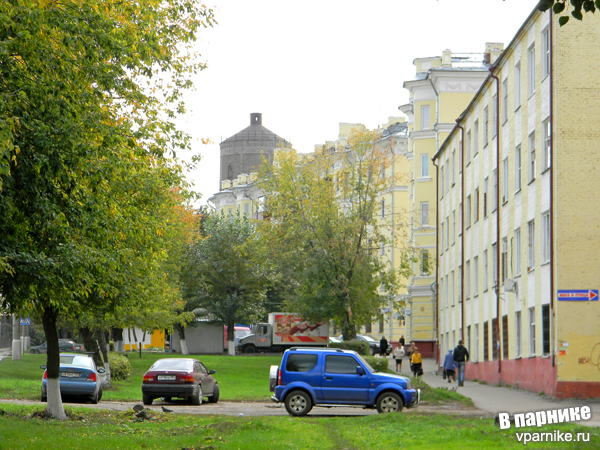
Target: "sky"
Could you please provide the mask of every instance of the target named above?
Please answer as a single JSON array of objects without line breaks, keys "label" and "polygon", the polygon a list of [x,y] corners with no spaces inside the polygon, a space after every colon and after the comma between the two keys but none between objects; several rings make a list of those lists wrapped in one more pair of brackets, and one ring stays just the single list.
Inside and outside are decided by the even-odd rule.
[{"label": "sky", "polygon": [[[193,153],[202,155],[197,167],[186,176],[202,196],[198,204],[204,204],[219,188],[219,143],[250,125],[250,113],[261,112],[263,126],[287,140],[300,152],[312,152],[315,144],[337,139],[339,122],[361,123],[372,129],[387,122],[389,117],[402,115],[397,106],[408,103],[408,94],[402,83],[415,77],[413,59],[421,57],[441,56],[443,50],[450,49],[454,53],[483,53],[486,42],[503,42],[506,47],[539,1],[534,0],[372,0],[368,2],[352,0],[209,0],[206,4],[214,9],[217,25],[200,32],[197,49],[208,67],[193,78],[197,90],[186,95],[187,112],[177,125],[191,135]],[[202,144],[202,138],[211,140],[212,144]]]}]

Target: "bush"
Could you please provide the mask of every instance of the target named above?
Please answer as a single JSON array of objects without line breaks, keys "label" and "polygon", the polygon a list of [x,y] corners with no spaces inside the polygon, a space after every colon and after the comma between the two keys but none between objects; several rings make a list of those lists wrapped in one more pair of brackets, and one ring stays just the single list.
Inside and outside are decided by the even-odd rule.
[{"label": "bush", "polygon": [[117,381],[125,381],[129,378],[131,371],[131,366],[128,357],[118,353],[109,353],[108,357],[110,368],[111,375],[111,379]]},{"label": "bush", "polygon": [[369,356],[363,358],[368,362],[368,364],[376,370],[374,371],[386,373],[388,371],[389,367],[389,360],[386,358],[380,358]]},{"label": "bush", "polygon": [[339,343],[330,343],[327,347],[333,348],[337,348],[356,351],[359,354],[364,356],[369,354],[369,344],[364,341],[352,340],[350,341],[346,341]]}]

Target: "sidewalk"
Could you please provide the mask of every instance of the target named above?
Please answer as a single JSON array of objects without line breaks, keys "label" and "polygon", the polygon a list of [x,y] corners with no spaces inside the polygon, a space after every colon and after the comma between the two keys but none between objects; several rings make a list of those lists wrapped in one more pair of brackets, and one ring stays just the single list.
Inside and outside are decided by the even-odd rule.
[{"label": "sidewalk", "polygon": [[[442,373],[438,369],[435,359],[429,359],[423,359],[423,381],[432,387],[446,389],[450,388],[467,397],[471,398],[477,408],[495,414],[502,412],[508,412],[511,416],[517,413],[523,413],[573,407],[590,406],[592,413],[591,420],[580,422],[581,425],[600,427],[600,400],[554,399],[527,391],[503,387],[499,387],[482,384],[465,380],[463,387],[458,387],[456,382],[450,383],[442,377]],[[412,376],[407,359],[405,357],[402,366],[402,375]],[[390,370],[395,370],[395,361],[390,359],[389,366]],[[426,397],[421,400],[427,401]]]},{"label": "sidewalk", "polygon": [[11,348],[7,348],[0,348],[0,361],[3,359],[11,356],[12,352]]}]

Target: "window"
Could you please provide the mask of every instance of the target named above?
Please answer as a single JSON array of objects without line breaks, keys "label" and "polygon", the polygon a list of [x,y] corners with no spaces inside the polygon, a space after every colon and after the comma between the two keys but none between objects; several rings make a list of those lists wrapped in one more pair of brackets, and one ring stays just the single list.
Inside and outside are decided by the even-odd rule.
[{"label": "window", "polygon": [[483,134],[483,146],[485,147],[488,143],[488,139],[489,121],[488,106],[484,106],[484,113]]},{"label": "window", "polygon": [[522,346],[521,319],[521,312],[516,312],[515,317],[515,332],[516,338],[515,337],[516,350],[516,354],[519,358],[522,354]]},{"label": "window", "polygon": [[518,146],[515,151],[515,192],[516,192],[520,191],[521,187],[521,146]]},{"label": "window", "polygon": [[498,325],[498,318],[493,318],[492,321],[492,359],[494,360],[498,360],[499,358],[499,351],[498,344],[499,346]]},{"label": "window", "polygon": [[535,356],[535,307],[529,308],[529,355],[531,356]]},{"label": "window", "polygon": [[488,287],[488,250],[483,251],[483,288],[484,292],[487,291]]},{"label": "window", "polygon": [[467,132],[466,152],[466,160],[467,166],[471,161],[471,131],[470,128]]},{"label": "window", "polygon": [[551,165],[551,125],[549,120],[547,120],[543,123],[543,127],[542,131],[543,135],[542,139],[543,139],[542,143],[543,147],[542,152],[543,150],[542,157],[542,170],[548,169]]},{"label": "window", "polygon": [[548,304],[542,306],[542,333],[543,347],[542,352],[546,355],[550,353],[550,308]]},{"label": "window", "polygon": [[505,123],[508,119],[508,81],[505,79],[502,84],[503,103],[502,104],[502,122]]},{"label": "window", "polygon": [[246,203],[244,206],[244,213],[246,216],[249,215],[249,205],[250,207],[249,203]]},{"label": "window", "polygon": [[466,205],[465,224],[466,228],[469,228],[471,224],[471,195],[469,195],[468,197],[467,195]]},{"label": "window", "polygon": [[515,110],[519,108],[521,103],[521,66],[520,61],[515,65],[514,78]]},{"label": "window", "polygon": [[429,177],[429,161],[428,154],[421,154],[421,177]]},{"label": "window", "polygon": [[356,375],[356,369],[358,365],[358,361],[351,356],[339,355],[326,355],[325,366],[325,372],[332,374],[341,374]]},{"label": "window", "polygon": [[533,44],[528,51],[528,69],[527,73],[528,89],[528,97],[534,94],[535,90],[535,47]]},{"label": "window", "polygon": [[421,226],[424,227],[428,227],[429,225],[429,207],[428,202],[421,202]]},{"label": "window", "polygon": [[463,283],[462,285],[463,275],[463,270],[461,265],[459,265],[458,270],[458,279],[457,277],[458,283],[458,290],[457,288],[458,302],[462,302],[462,289]]},{"label": "window", "polygon": [[508,332],[508,316],[506,315],[502,317],[502,341],[503,359],[508,359],[509,355],[508,356],[509,351]]},{"label": "window", "polygon": [[449,235],[449,230],[450,228],[449,223],[449,219],[447,216],[446,221],[446,250],[448,250],[449,246],[449,240],[450,242]]},{"label": "window", "polygon": [[422,130],[426,130],[430,129],[430,105],[426,105],[421,107],[421,128]]},{"label": "window", "polygon": [[429,254],[427,250],[422,250],[421,259],[421,275],[425,275],[423,276],[429,275]]},{"label": "window", "polygon": [[487,217],[488,213],[488,190],[489,180],[487,176],[484,180],[484,184],[483,203],[483,214],[484,218]]},{"label": "window", "polygon": [[473,295],[476,296],[478,295],[478,257],[474,257],[473,260]]},{"label": "window", "polygon": [[380,245],[380,256],[384,256],[385,254],[385,249],[383,241]]},{"label": "window", "polygon": [[542,80],[548,76],[550,72],[550,42],[549,29],[547,28],[542,31]]},{"label": "window", "polygon": [[531,182],[535,179],[536,171],[535,147],[535,135],[533,132],[529,137],[529,155],[530,153],[529,162],[529,182]]},{"label": "window", "polygon": [[465,296],[467,299],[470,298],[470,284],[471,286],[470,279],[470,261],[466,261],[465,270]]},{"label": "window", "polygon": [[385,200],[383,199],[382,198],[381,203],[380,217],[383,218],[385,217]]},{"label": "window", "polygon": [[446,308],[448,305],[448,298],[446,297],[444,297],[444,285],[443,276],[440,280],[439,292],[440,296],[440,301],[442,305],[446,305]]},{"label": "window", "polygon": [[471,325],[468,325],[467,328],[467,350],[471,356],[472,353],[471,338]]},{"label": "window", "polygon": [[456,153],[455,148],[452,152],[452,160],[451,158],[452,163],[451,167],[452,175],[452,180],[451,182],[453,186],[455,183],[456,164]]},{"label": "window", "polygon": [[440,243],[440,249],[442,252],[443,254],[444,244],[444,224],[443,220],[441,224]]},{"label": "window", "polygon": [[452,213],[452,230],[451,234],[452,238],[452,244],[453,246],[455,242],[456,226],[456,217],[455,210],[453,210]]},{"label": "window", "polygon": [[[369,324],[365,325],[365,332],[366,334],[370,334],[372,331],[372,325],[371,323],[367,323]],[[335,321],[334,324],[335,326]],[[334,333],[335,335],[335,332]]]},{"label": "window", "polygon": [[474,198],[474,223],[478,222],[479,218],[479,188],[477,188],[475,189]]},{"label": "window", "polygon": [[447,299],[450,299],[449,292],[449,278],[447,274],[445,282],[446,291],[445,294]]},{"label": "window", "polygon": [[318,355],[314,354],[309,354],[293,353],[295,354],[290,354],[287,360],[286,369],[289,372],[307,372],[315,367],[318,359]]},{"label": "window", "polygon": [[528,240],[528,272],[533,270],[535,265],[535,224],[533,220],[528,223],[528,233],[529,231]]},{"label": "window", "polygon": [[474,336],[475,346],[475,350],[474,355],[470,356],[472,357],[474,362],[477,362],[479,357],[479,325],[475,323]]},{"label": "window", "polygon": [[484,331],[484,344],[483,342],[484,350],[484,356],[483,354],[484,361],[488,361],[489,359],[489,330],[488,321],[486,321],[483,326],[484,328],[483,333]]},{"label": "window", "polygon": [[493,180],[492,181],[493,185],[492,196],[492,213],[494,210],[495,212],[498,207],[497,200],[498,202],[498,179],[497,172],[498,174],[498,169],[494,169],[492,175]]},{"label": "window", "polygon": [[503,283],[506,279],[508,276],[508,251],[507,238],[503,238],[502,240],[502,244],[501,265],[501,282]]},{"label": "window", "polygon": [[508,157],[503,160],[502,185],[502,200],[505,204],[508,200]]},{"label": "window", "polygon": [[492,262],[492,275],[493,287],[496,288],[497,286],[497,259],[498,253],[497,244],[493,244],[492,247],[492,256],[491,254]]},{"label": "window", "polygon": [[450,187],[450,172],[449,174],[450,168],[450,164],[448,159],[447,158],[445,166],[446,168],[446,192],[448,192]]},{"label": "window", "polygon": [[473,128],[474,129],[473,142],[473,156],[477,155],[478,151],[479,139],[479,124],[478,120],[475,120]]},{"label": "window", "polygon": [[443,198],[444,196],[444,168],[442,165],[439,169],[440,179],[439,183],[440,193],[440,198]]},{"label": "window", "polygon": [[385,315],[381,314],[379,316],[379,333],[383,333],[384,331],[384,316]]},{"label": "window", "polygon": [[455,288],[454,290],[455,284],[455,278],[454,271],[452,271],[450,281],[451,279],[451,289],[450,287],[451,293],[452,305],[456,304],[455,303]]},{"label": "window", "polygon": [[549,213],[542,214],[542,264],[546,263],[550,261],[550,220]]},{"label": "window", "polygon": [[496,136],[497,134],[497,124],[498,120],[497,116],[498,106],[498,96],[494,94],[492,104],[492,138]]},{"label": "window", "polygon": [[521,274],[521,233],[520,229],[516,229],[514,236],[515,250],[514,252],[515,256],[514,275],[517,276]]}]

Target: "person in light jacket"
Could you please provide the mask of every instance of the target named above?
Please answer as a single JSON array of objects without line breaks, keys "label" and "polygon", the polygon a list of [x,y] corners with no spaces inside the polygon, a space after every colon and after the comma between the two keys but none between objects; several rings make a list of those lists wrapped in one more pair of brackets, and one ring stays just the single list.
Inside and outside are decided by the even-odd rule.
[{"label": "person in light jacket", "polygon": [[455,366],[454,357],[452,349],[449,349],[447,354],[446,354],[443,366],[446,373],[446,376],[448,380],[448,383],[451,383],[453,378],[456,379],[455,374]]},{"label": "person in light jacket", "polygon": [[396,372],[400,373],[402,368],[402,358],[403,358],[405,354],[404,347],[400,342],[399,344],[394,351],[393,356],[396,362]]}]

